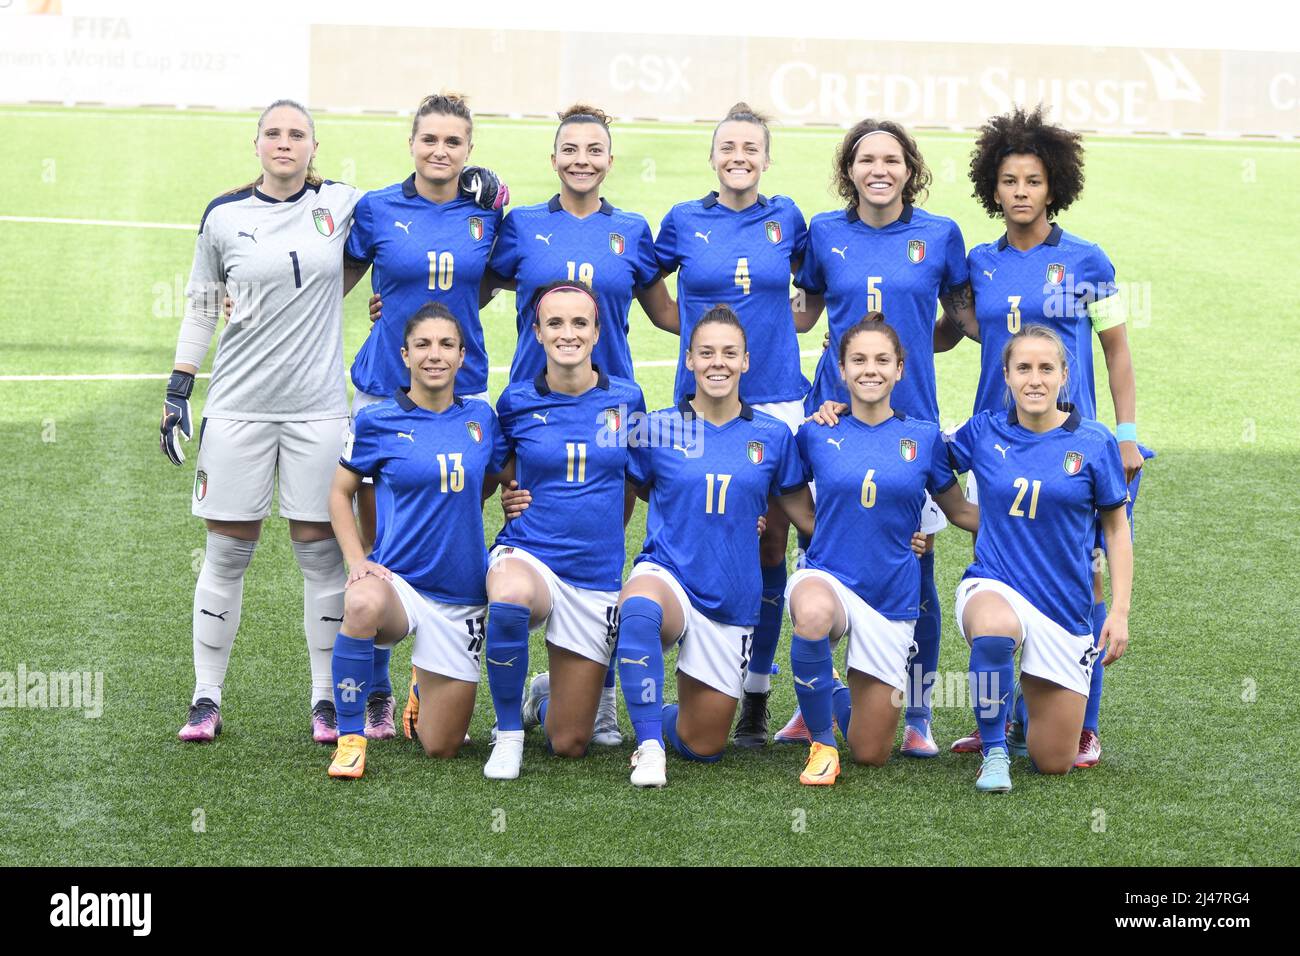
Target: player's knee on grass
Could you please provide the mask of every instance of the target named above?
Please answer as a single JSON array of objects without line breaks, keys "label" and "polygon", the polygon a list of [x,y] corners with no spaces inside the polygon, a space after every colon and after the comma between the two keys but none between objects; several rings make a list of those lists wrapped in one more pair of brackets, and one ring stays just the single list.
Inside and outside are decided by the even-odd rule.
[{"label": "player's knee on grass", "polygon": [[1058,748],[1041,748],[1037,750],[1030,747],[1030,757],[1039,773],[1049,775],[1062,775],[1068,773],[1073,766],[1077,753],[1077,747],[1068,748],[1068,753]]},{"label": "player's knee on grass", "polygon": [[854,763],[862,765],[877,767],[884,766],[889,758],[892,748],[892,743],[883,745],[876,742],[867,743],[850,740],[850,752]]},{"label": "player's knee on grass", "polygon": [[557,756],[569,759],[577,759],[586,756],[590,742],[590,735],[571,731],[561,731],[553,735],[548,734],[551,750]]},{"label": "player's knee on grass", "polygon": [[385,603],[385,596],[382,589],[388,586],[377,578],[367,577],[354,583],[345,593],[343,631],[352,636],[371,636],[376,634],[382,622]]},{"label": "player's knee on grass", "polygon": [[457,756],[463,744],[464,734],[452,736],[429,733],[430,734],[420,734],[420,742],[426,755],[431,758],[442,759],[450,759]]}]

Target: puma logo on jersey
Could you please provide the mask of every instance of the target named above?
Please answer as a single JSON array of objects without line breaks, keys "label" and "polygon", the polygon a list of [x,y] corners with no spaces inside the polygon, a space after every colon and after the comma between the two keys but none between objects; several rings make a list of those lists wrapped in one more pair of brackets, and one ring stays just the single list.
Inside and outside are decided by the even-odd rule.
[{"label": "puma logo on jersey", "polygon": [[512,667],[515,661],[518,659],[517,656],[511,658],[507,661],[503,662],[494,660],[489,656],[487,656],[487,663],[495,666]]},{"label": "puma logo on jersey", "polygon": [[532,417],[541,421],[545,426],[548,422],[547,421],[550,413],[549,411],[544,415],[536,412],[532,413]]},{"label": "puma logo on jersey", "polygon": [[805,681],[795,676],[794,680],[796,684],[803,686],[811,690],[815,689],[814,686],[819,677],[813,677],[810,681]]},{"label": "puma logo on jersey", "polygon": [[536,234],[535,238],[543,242],[549,246],[550,240],[553,235],[553,233],[544,236],[540,234]]},{"label": "puma logo on jersey", "polygon": [[206,609],[201,608],[201,614],[213,617],[225,622],[226,616],[229,612],[229,610],[224,612],[216,613],[209,611]]},{"label": "puma logo on jersey", "polygon": [[409,237],[409,228],[413,221],[408,221],[404,223],[395,220],[393,225],[397,228],[402,229]]},{"label": "puma logo on jersey", "polygon": [[993,271],[987,270],[982,270],[983,274],[991,280],[993,279],[996,269],[992,270]]},{"label": "puma logo on jersey", "polygon": [[622,664],[637,665],[645,667],[648,667],[648,654],[639,659],[632,659],[624,657],[620,657],[619,663]]},{"label": "puma logo on jersey", "polygon": [[1009,451],[1009,446],[1005,448],[999,444],[995,443],[994,448],[1000,452],[1004,460],[1005,460],[1008,449]]},{"label": "puma logo on jersey", "polygon": [[695,232],[695,237],[703,239],[708,245],[709,241],[709,237],[711,234],[711,230],[706,233],[702,233],[698,231]]},{"label": "puma logo on jersey", "polygon": [[829,438],[829,437],[825,440],[829,443],[835,446],[837,450],[841,450],[841,446],[845,438],[837,439]]},{"label": "puma logo on jersey", "polygon": [[397,432],[395,437],[401,438],[405,438],[413,443],[414,441],[413,430],[410,432]]},{"label": "puma logo on jersey", "polygon": [[252,233],[241,231],[237,232],[237,238],[242,237],[251,239],[256,245],[256,239],[255,235],[256,229],[255,227]]},{"label": "puma logo on jersey", "polygon": [[841,248],[832,247],[832,252],[838,254],[843,261],[845,258],[845,254],[847,250],[847,243],[846,246]]},{"label": "puma logo on jersey", "polygon": [[673,444],[672,449],[683,453],[683,455],[689,457],[691,453],[692,449],[688,447],[684,447],[677,444]]}]

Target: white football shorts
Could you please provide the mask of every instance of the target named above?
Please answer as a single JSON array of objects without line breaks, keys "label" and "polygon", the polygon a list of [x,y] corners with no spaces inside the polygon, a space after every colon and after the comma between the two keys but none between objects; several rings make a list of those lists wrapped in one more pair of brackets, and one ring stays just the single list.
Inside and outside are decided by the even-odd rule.
[{"label": "white football shorts", "polygon": [[477,683],[480,678],[480,658],[485,640],[487,605],[465,606],[443,603],[417,590],[398,574],[393,573],[390,583],[399,598],[407,618],[410,636],[414,638],[411,660],[414,666],[426,671],[462,681]]}]

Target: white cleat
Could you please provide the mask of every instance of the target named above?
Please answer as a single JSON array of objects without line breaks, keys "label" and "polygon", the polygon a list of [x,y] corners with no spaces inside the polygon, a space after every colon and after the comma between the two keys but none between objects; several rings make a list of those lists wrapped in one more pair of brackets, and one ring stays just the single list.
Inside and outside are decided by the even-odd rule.
[{"label": "white cleat", "polygon": [[549,672],[541,672],[532,678],[527,695],[523,704],[521,713],[523,726],[526,731],[540,724],[539,714],[541,705],[549,696]]},{"label": "white cleat", "polygon": [[517,779],[521,769],[525,735],[524,731],[499,731],[491,754],[484,767],[484,776],[489,779]]},{"label": "white cleat", "polygon": [[603,688],[601,697],[595,721],[592,740],[594,744],[605,746],[620,746],[623,742],[623,737],[619,728],[616,690],[612,688]]},{"label": "white cleat", "polygon": [[656,740],[647,740],[640,745],[632,756],[630,782],[635,786],[645,788],[663,788],[666,784],[666,756],[662,745]]}]

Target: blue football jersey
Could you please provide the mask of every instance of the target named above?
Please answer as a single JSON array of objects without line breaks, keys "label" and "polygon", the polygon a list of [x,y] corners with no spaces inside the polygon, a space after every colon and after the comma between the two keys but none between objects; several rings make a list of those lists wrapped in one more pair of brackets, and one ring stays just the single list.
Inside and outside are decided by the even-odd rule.
[{"label": "blue football jersey", "polygon": [[942,434],[937,424],[898,413],[875,427],[851,416],[841,417],[835,428],[808,421],[801,426],[796,441],[807,479],[817,483],[815,530],[805,558],[806,566],[831,573],[881,615],[890,620],[912,620],[919,617],[920,563],[911,549],[911,536],[919,527],[926,491],[935,496],[955,484]]},{"label": "blue football jersey", "polygon": [[928,421],[939,421],[934,364],[933,335],[940,296],[964,284],[968,278],[964,241],[955,221],[906,204],[899,219],[879,230],[860,221],[856,208],[817,214],[811,222],[807,250],[794,284],[810,293],[825,295],[829,320],[830,344],[821,357],[805,407],[810,413],[830,398],[847,403],[850,395],[839,373],[839,345],[842,334],[871,310],[881,311],[897,332],[906,354],[903,378],[893,390],[891,405],[907,414]]},{"label": "blue football jersey", "polygon": [[806,484],[793,435],[782,421],[742,403],[741,414],[720,427],[696,417],[687,397],[676,407],[651,413],[645,441],[635,442],[628,476],[638,487],[651,487],[644,548],[635,561],[650,560],[670,570],[689,596],[692,604],[710,619],[727,624],[750,627],[758,622],[762,590],[757,519],[768,511],[768,497],[789,494]]},{"label": "blue football jersey", "polygon": [[695,390],[694,376],[684,367],[691,332],[699,318],[716,304],[731,306],[745,327],[749,350],[750,368],[741,378],[740,395],[749,404],[802,400],[810,386],[802,373],[789,293],[792,266],[802,260],[808,232],[802,213],[788,196],[760,197],[756,203],[738,212],[718,203],[718,193],[712,192],[705,198],[675,205],[664,218],[655,245],[659,266],[666,273],[678,272],[677,298],[681,320],[680,357],[674,392],[674,402]]},{"label": "blue football jersey", "polygon": [[350,375],[356,388],[371,395],[389,395],[410,383],[410,374],[400,356],[404,324],[420,307],[433,300],[445,304],[461,323],[465,337],[465,363],[457,375],[456,390],[462,394],[476,394],[487,390],[488,360],[479,311],[480,284],[502,216],[501,211],[486,211],[462,196],[440,205],[421,197],[416,191],[413,174],[404,182],[365,194],[358,203],[344,253],[352,260],[372,264],[371,285],[383,300],[383,317],[375,323],[353,362]]},{"label": "blue football jersey", "polygon": [[374,482],[377,520],[376,540],[369,559],[401,575],[414,588],[442,602],[459,605],[480,605],[486,602],[485,579],[487,563],[482,512],[483,476],[502,471],[510,454],[492,407],[479,399],[459,399],[441,414],[416,406],[403,390],[390,399],[364,407],[355,418],[353,439],[339,463]]},{"label": "blue football jersey", "polygon": [[1095,540],[1096,512],[1123,506],[1128,496],[1117,439],[1099,422],[1083,418],[1072,406],[1061,406],[1071,414],[1062,426],[1044,434],[1034,433],[1018,423],[1016,410],[979,412],[958,429],[949,443],[951,463],[958,472],[973,471],[979,484],[980,519],[974,560],[963,577],[989,577],[1011,586],[1044,614],[1074,635],[1090,634],[1093,599],[1090,553]]},{"label": "blue football jersey", "polygon": [[1024,252],[1008,244],[1005,235],[995,242],[978,245],[969,252],[968,263],[981,339],[981,373],[973,412],[1006,410],[1002,352],[1009,338],[1025,324],[1044,324],[1059,333],[1067,349],[1070,376],[1059,400],[1073,403],[1085,419],[1097,417],[1089,305],[1115,294],[1115,270],[1104,252],[1096,245],[1073,236],[1054,224],[1044,243]]},{"label": "blue football jersey", "polygon": [[532,502],[523,514],[507,523],[495,541],[499,545],[520,547],[543,561],[559,578],[579,588],[610,591],[620,589],[625,556],[623,515],[629,458],[628,427],[632,413],[643,416],[646,409],[640,388],[631,380],[608,376],[598,370],[598,385],[577,397],[550,390],[544,372],[531,381],[510,384],[499,398],[497,407],[501,428],[516,459],[516,477],[520,487],[531,492]]},{"label": "blue football jersey", "polygon": [[652,284],[659,276],[650,227],[643,216],[617,209],[602,199],[599,212],[580,219],[561,208],[558,194],[547,203],[521,207],[505,216],[489,266],[500,276],[517,281],[516,295],[518,341],[510,373],[510,382],[531,382],[546,366],[545,353],[532,332],[532,298],[537,289],[557,279],[582,280],[595,290],[599,309],[600,335],[592,362],[616,378],[634,379],[628,336],[628,315],[635,292]]}]

